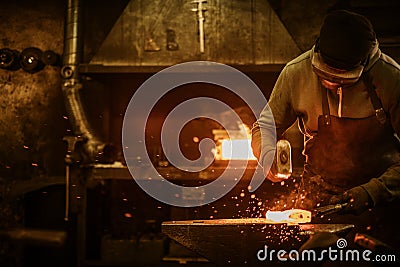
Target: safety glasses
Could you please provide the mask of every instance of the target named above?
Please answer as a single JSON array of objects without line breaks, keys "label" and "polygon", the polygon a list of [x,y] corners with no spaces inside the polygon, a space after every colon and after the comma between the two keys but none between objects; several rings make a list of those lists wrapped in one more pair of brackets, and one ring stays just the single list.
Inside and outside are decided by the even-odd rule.
[{"label": "safety glasses", "polygon": [[330,82],[334,84],[339,84],[344,86],[353,84],[357,82],[361,76],[364,69],[364,66],[360,64],[360,65],[351,70],[345,70],[333,68],[326,64],[318,50],[316,52],[315,48],[312,53],[312,57],[311,61],[313,68],[314,72],[322,79]]}]

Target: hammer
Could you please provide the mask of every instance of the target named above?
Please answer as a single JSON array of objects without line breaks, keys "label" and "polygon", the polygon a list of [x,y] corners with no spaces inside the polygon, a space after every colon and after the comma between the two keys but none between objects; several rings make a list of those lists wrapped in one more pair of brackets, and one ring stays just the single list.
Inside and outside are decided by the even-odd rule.
[{"label": "hammer", "polygon": [[277,142],[276,147],[276,154],[275,163],[277,172],[277,176],[281,178],[288,178],[291,176],[292,172],[292,167],[291,150],[291,146],[289,141],[284,139],[282,139]]}]

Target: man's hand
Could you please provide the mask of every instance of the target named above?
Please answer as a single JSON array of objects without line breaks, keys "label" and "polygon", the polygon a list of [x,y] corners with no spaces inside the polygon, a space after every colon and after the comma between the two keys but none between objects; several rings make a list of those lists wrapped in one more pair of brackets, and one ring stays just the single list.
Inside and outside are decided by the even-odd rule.
[{"label": "man's hand", "polygon": [[[264,170],[264,174],[266,178],[272,182],[277,183],[279,183],[290,178],[287,176],[283,176],[279,175],[277,170],[275,156],[275,151],[270,151],[265,155],[264,160],[263,166]],[[264,166],[270,166],[270,168],[268,169]]]},{"label": "man's hand", "polygon": [[286,180],[291,176],[281,175],[283,174],[278,174],[275,164],[273,164],[270,169],[270,170],[267,175],[267,179],[271,181],[271,182],[278,183],[282,182],[282,181]]},{"label": "man's hand", "polygon": [[345,192],[341,195],[335,195],[329,200],[329,204],[342,204],[347,203],[347,204],[340,213],[345,214],[349,214],[360,215],[365,211],[373,206],[373,202],[368,192],[361,186],[357,186]]}]

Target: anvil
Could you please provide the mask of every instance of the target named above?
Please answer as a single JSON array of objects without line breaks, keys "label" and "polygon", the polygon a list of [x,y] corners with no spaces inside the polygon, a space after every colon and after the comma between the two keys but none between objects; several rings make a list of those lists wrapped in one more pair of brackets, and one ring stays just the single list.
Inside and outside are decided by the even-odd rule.
[{"label": "anvil", "polygon": [[311,236],[318,234],[331,234],[339,237],[344,236],[355,227],[351,224],[314,224],[310,223],[300,224],[275,223],[263,218],[245,218],[241,219],[219,219],[201,220],[167,221],[162,223],[162,232],[172,239],[189,249],[219,266],[270,266],[274,264],[282,264],[273,260],[272,257],[266,257],[265,253],[267,248],[269,254],[273,249],[276,254],[280,249],[289,252],[293,250],[298,250],[309,240]]}]

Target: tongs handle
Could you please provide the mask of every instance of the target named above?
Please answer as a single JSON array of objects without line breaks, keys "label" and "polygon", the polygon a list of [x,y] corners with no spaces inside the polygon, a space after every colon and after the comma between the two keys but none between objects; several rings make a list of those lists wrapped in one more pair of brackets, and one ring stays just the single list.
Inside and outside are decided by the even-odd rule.
[{"label": "tongs handle", "polygon": [[314,209],[314,217],[319,217],[334,213],[341,211],[344,207],[346,207],[348,203],[343,203],[341,204],[333,204],[321,207]]}]

